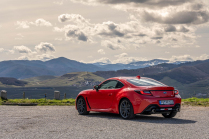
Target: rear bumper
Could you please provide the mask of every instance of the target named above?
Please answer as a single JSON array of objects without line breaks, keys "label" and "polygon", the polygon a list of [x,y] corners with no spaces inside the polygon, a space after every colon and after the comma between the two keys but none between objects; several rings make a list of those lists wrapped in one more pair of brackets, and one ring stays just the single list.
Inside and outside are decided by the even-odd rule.
[{"label": "rear bumper", "polygon": [[[178,110],[177,106],[180,110],[181,103],[181,99],[180,95],[176,95],[175,97],[167,98],[159,98],[151,96],[139,95],[138,95],[135,97],[135,101],[131,101],[133,102],[134,114],[147,113],[151,107],[156,109],[156,113],[162,113],[167,111],[172,111],[177,109]],[[174,104],[172,105],[160,105],[159,102],[161,100],[173,100],[174,102]],[[167,110],[167,108],[171,108],[173,109],[169,109]],[[165,107],[166,109],[164,109]],[[146,110],[147,112],[145,112]]]},{"label": "rear bumper", "polygon": [[144,110],[141,114],[153,114],[157,113],[155,114],[160,113],[165,113],[173,111],[180,112],[181,106],[180,104],[175,104],[175,106],[173,107],[159,107],[159,106],[155,104],[152,104],[150,105],[146,108]]}]

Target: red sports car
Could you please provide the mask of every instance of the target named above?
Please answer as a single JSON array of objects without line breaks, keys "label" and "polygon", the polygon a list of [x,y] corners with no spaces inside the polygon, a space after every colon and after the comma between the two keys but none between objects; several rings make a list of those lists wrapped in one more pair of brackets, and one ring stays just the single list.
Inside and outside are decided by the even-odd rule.
[{"label": "red sports car", "polygon": [[86,90],[79,93],[76,99],[76,108],[80,115],[87,115],[90,111],[105,112],[120,114],[122,118],[127,119],[134,118],[135,114],[153,114],[160,113],[166,118],[171,118],[175,116],[180,111],[181,103],[181,98],[178,91],[173,88],[175,87],[170,87],[160,82],[153,79],[144,77],[137,76],[135,77],[118,77],[110,78],[106,80],[99,85],[94,86],[94,89]]}]

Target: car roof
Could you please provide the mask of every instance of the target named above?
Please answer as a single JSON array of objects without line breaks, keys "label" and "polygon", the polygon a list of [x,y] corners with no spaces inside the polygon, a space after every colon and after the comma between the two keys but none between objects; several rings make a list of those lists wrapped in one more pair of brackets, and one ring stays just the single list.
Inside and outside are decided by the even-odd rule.
[{"label": "car roof", "polygon": [[[110,80],[109,79],[121,80],[134,79],[136,79],[136,76],[121,76],[119,77],[113,77],[106,80]],[[145,78],[147,77],[140,77],[144,79]]]}]

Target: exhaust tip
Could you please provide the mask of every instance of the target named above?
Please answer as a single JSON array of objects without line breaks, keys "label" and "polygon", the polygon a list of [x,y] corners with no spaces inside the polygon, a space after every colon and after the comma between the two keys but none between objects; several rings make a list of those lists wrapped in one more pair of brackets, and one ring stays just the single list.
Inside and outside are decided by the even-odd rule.
[{"label": "exhaust tip", "polygon": [[156,113],[156,109],[152,109],[151,111],[153,114]]},{"label": "exhaust tip", "polygon": [[178,108],[176,108],[176,111],[179,112],[181,110]]}]

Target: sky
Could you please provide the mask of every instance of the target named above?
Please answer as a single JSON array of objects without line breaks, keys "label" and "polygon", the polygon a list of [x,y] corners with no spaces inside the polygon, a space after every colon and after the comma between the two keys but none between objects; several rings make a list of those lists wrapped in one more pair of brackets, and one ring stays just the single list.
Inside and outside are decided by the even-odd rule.
[{"label": "sky", "polygon": [[42,60],[44,61],[60,57],[64,57],[86,63],[93,63],[97,62],[110,63],[128,63],[138,61],[142,61],[154,59],[166,59],[171,61],[183,61],[202,60],[209,59],[209,0],[37,0],[33,1],[25,0],[0,0],[0,61],[9,60]]}]

